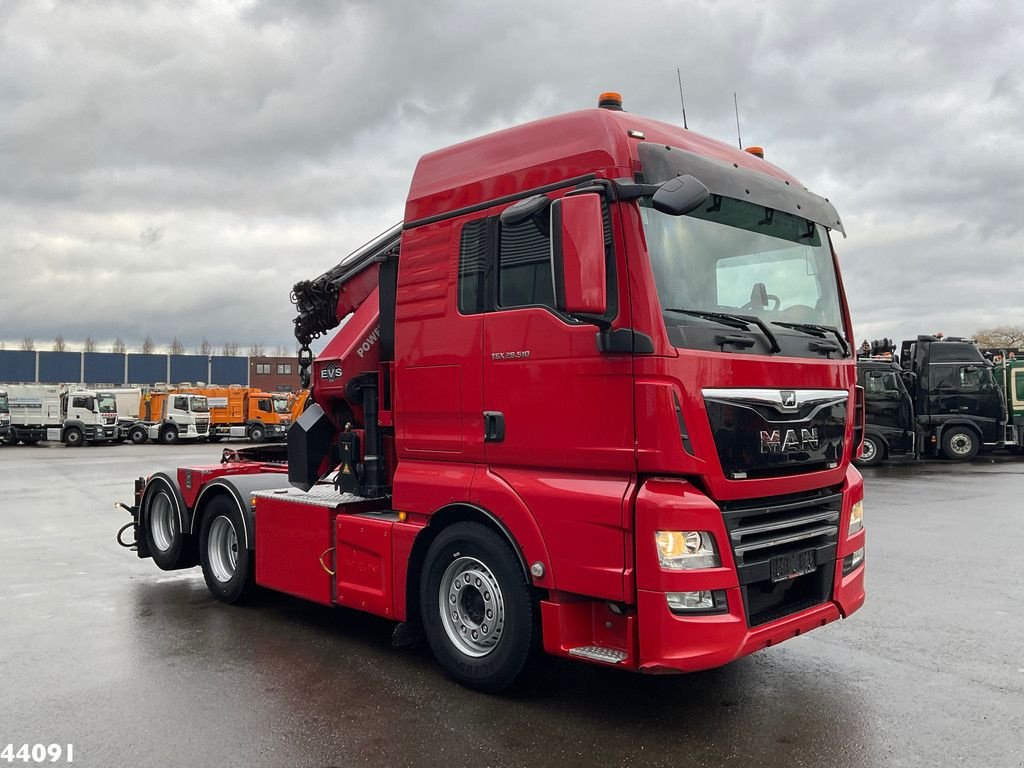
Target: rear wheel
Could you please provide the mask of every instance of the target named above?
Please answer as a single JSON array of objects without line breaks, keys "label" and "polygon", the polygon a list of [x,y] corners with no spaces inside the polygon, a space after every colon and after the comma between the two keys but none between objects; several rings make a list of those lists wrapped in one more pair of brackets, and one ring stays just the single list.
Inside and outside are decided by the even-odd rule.
[{"label": "rear wheel", "polygon": [[218,496],[210,502],[205,512],[201,528],[199,545],[200,559],[205,580],[209,590],[217,599],[230,604],[238,603],[250,597],[255,590],[254,553],[246,548],[241,513],[236,504],[226,496]]},{"label": "rear wheel", "polygon": [[980,448],[980,441],[976,432],[968,427],[954,426],[943,431],[942,446],[943,453],[949,460],[964,461],[972,459],[978,452]]},{"label": "rear wheel", "polygon": [[149,496],[144,529],[147,547],[156,565],[163,570],[173,570],[183,567],[195,565],[194,555],[187,561],[186,535],[181,529],[177,508],[170,490],[160,483],[158,489]]},{"label": "rear wheel", "polygon": [[148,434],[146,428],[139,426],[141,427],[134,427],[129,431],[128,438],[132,443],[137,445],[144,444],[148,439]]},{"label": "rear wheel", "polygon": [[884,446],[878,438],[867,434],[864,438],[862,455],[856,462],[862,466],[874,466],[881,462],[884,457]]},{"label": "rear wheel", "polygon": [[168,445],[176,443],[178,440],[178,429],[174,426],[168,426],[161,434],[161,442]]},{"label": "rear wheel", "polygon": [[76,427],[71,427],[66,430],[64,436],[64,442],[67,447],[81,447],[84,443],[84,436],[82,430]]},{"label": "rear wheel", "polygon": [[496,692],[507,688],[524,672],[539,638],[539,621],[526,576],[510,545],[494,531],[480,524],[467,522],[455,524],[441,532],[431,545],[427,553],[420,582],[420,606],[424,630],[434,655],[445,670],[462,684],[487,692]]}]

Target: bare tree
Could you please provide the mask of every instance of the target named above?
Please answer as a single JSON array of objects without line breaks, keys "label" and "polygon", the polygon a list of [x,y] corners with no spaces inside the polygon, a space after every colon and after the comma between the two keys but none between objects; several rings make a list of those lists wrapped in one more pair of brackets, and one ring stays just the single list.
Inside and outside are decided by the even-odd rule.
[{"label": "bare tree", "polygon": [[197,348],[196,353],[203,356],[209,356],[212,350],[211,345],[207,338],[203,337],[200,343]]},{"label": "bare tree", "polygon": [[975,333],[975,338],[979,346],[990,348],[1018,348],[1024,345],[1024,326],[1016,325],[1004,325],[995,327],[980,329]]},{"label": "bare tree", "polygon": [[263,345],[258,343],[254,343],[249,346],[248,355],[250,357],[260,357],[264,356],[265,352]]},{"label": "bare tree", "polygon": [[275,356],[280,357],[286,357],[290,355],[286,346],[278,344],[275,350]]},{"label": "bare tree", "polygon": [[116,337],[112,344],[111,352],[120,354],[124,354],[126,351],[126,345],[121,337]]},{"label": "bare tree", "polygon": [[65,339],[62,334],[59,334],[55,337],[53,346],[52,351],[57,352],[63,352],[67,351],[67,344]]},{"label": "bare tree", "polygon": [[5,351],[6,349],[6,341],[0,341],[0,351]]},{"label": "bare tree", "polygon": [[35,351],[35,343],[33,337],[29,336],[24,336],[21,342],[21,349],[24,351]]},{"label": "bare tree", "polygon": [[184,345],[179,338],[174,336],[168,346],[168,352],[172,355],[183,355],[185,351]]},{"label": "bare tree", "polygon": [[155,344],[152,339],[148,334],[142,342],[141,351],[144,354],[152,354],[155,349]]},{"label": "bare tree", "polygon": [[222,349],[222,355],[225,356],[231,356],[229,357],[237,356],[239,351],[239,344],[236,342],[226,342]]},{"label": "bare tree", "polygon": [[89,353],[96,352],[97,348],[97,344],[94,338],[89,334],[85,339],[83,343],[83,351]]}]

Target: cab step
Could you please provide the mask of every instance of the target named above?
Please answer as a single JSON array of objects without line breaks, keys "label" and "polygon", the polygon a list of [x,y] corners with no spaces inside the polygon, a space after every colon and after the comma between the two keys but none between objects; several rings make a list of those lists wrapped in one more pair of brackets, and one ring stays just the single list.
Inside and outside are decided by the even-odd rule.
[{"label": "cab step", "polygon": [[627,652],[619,649],[590,645],[570,648],[566,651],[569,655],[586,659],[597,662],[612,664],[619,664],[625,661],[628,657]]}]

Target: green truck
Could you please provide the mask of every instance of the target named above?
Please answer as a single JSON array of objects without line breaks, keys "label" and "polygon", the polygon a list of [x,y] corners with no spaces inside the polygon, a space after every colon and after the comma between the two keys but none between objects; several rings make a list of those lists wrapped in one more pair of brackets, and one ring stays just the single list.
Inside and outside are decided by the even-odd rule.
[{"label": "green truck", "polygon": [[993,368],[993,375],[1004,396],[1006,404],[1009,424],[1015,426],[1018,436],[1018,447],[1024,440],[1024,358],[1018,359],[1015,353],[998,353],[992,354]]}]

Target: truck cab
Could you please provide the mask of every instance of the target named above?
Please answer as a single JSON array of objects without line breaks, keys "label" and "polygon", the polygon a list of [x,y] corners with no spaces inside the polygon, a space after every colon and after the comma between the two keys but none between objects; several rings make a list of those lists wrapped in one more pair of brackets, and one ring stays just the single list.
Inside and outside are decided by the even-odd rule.
[{"label": "truck cab", "polygon": [[141,394],[139,409],[141,420],[127,429],[127,437],[132,442],[138,444],[151,440],[172,445],[180,440],[194,440],[208,438],[210,425],[210,409],[206,395],[174,390],[144,389]]},{"label": "truck cab", "polygon": [[912,393],[916,422],[924,452],[943,455],[951,460],[969,460],[982,449],[1017,444],[1016,435],[1012,425],[1008,424],[1007,405],[994,377],[992,362],[986,359],[973,340],[922,335],[911,341],[904,341],[901,346],[900,363],[904,371],[912,374]]},{"label": "truck cab", "polygon": [[253,442],[284,439],[291,421],[290,400],[288,394],[266,392],[261,390],[233,385],[226,387],[215,387],[199,388],[194,391],[207,395],[211,415],[210,440],[215,442],[227,438],[246,438]]},{"label": "truck cab", "polygon": [[858,359],[858,382],[864,391],[865,409],[865,434],[861,456],[856,462],[863,466],[871,466],[887,459],[915,459],[917,449],[913,400],[905,382],[913,378],[891,359]]},{"label": "truck cab", "polygon": [[1015,354],[1001,353],[994,357],[993,373],[1004,397],[1007,409],[1009,424],[1016,433],[1017,443],[1014,447],[1019,450],[1024,444],[1024,359],[1018,359]]},{"label": "truck cab", "polygon": [[77,447],[87,443],[108,442],[118,439],[118,421],[116,400],[113,393],[105,391],[70,389],[62,392],[60,397],[63,422],[60,428],[47,428],[47,440],[62,441],[67,447]]}]

